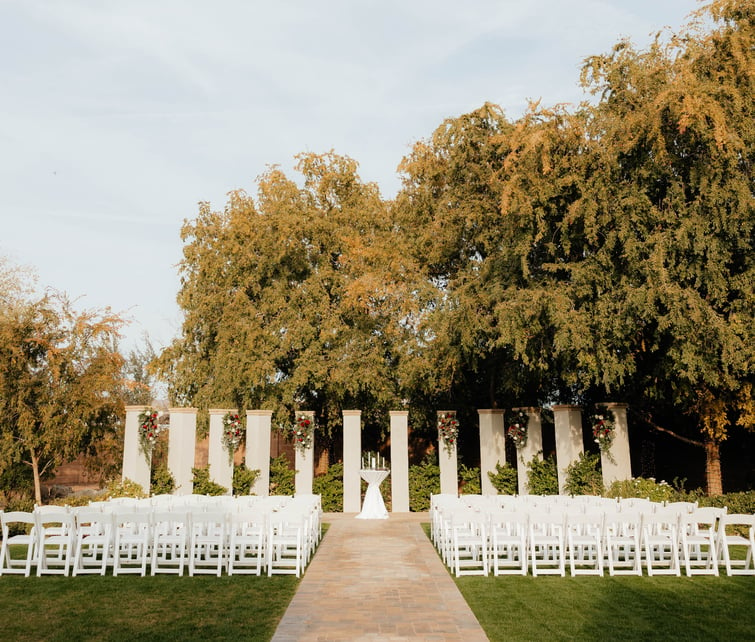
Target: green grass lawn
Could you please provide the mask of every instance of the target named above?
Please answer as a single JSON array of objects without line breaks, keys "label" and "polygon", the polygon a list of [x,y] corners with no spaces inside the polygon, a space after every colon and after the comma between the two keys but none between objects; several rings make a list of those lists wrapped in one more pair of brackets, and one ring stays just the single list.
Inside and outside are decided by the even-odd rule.
[{"label": "green grass lawn", "polygon": [[[719,640],[724,641],[755,640],[755,576],[725,577],[701,576],[686,577],[664,576],[571,577],[567,577],[495,576],[488,577],[468,576],[453,579],[491,641],[540,640],[620,641],[625,640]],[[429,538],[429,524],[422,525]]]},{"label": "green grass lawn", "polygon": [[498,577],[462,577],[456,579],[457,585],[491,641],[516,640],[726,640],[755,640],[755,577],[575,577],[540,577],[502,576]]},{"label": "green grass lawn", "polygon": [[203,576],[187,577],[165,576],[149,577],[127,576],[30,577],[3,575],[0,579],[0,604],[2,640],[9,640],[140,640],[206,640],[225,639],[270,640],[300,581],[292,576]]}]

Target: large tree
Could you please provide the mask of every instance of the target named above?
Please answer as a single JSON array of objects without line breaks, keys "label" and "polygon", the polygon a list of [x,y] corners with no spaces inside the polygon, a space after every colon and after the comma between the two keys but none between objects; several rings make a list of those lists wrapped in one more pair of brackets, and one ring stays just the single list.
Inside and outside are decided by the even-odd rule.
[{"label": "large tree", "polygon": [[41,504],[41,477],[51,473],[58,464],[72,459],[88,448],[96,449],[99,437],[118,426],[122,412],[121,387],[122,359],[115,346],[121,319],[107,311],[77,311],[63,295],[48,294],[41,299],[22,302],[0,309],[0,470],[22,462],[30,466],[33,474],[35,499]]},{"label": "large tree", "polygon": [[[705,14],[720,22],[715,29],[699,27],[681,37],[659,38],[645,51],[636,51],[628,42],[620,42],[610,54],[587,60],[583,81],[601,97],[595,108],[586,106],[575,113],[533,111],[521,123],[507,164],[511,173],[504,189],[503,208],[509,212],[511,246],[522,264],[523,287],[508,290],[499,307],[500,323],[512,329],[509,340],[524,359],[533,348],[546,365],[562,356],[572,365],[575,386],[629,394],[647,410],[666,404],[691,418],[703,435],[703,442],[691,438],[689,432],[681,437],[706,448],[708,492],[722,492],[718,450],[731,425],[753,427],[753,306],[755,219],[753,204],[754,110],[752,4],[728,1],[712,3]],[[535,311],[545,310],[546,323],[531,324]]]},{"label": "large tree", "polygon": [[247,408],[270,407],[288,417],[295,407],[314,409],[324,430],[339,424],[342,408],[364,408],[376,413],[402,399],[399,366],[402,337],[409,332],[400,277],[407,269],[398,238],[394,238],[391,216],[375,185],[360,181],[353,160],[330,153],[301,155],[297,169],[303,177],[302,187],[274,167],[259,179],[256,200],[242,191],[232,193],[224,211],[218,213],[203,205],[197,218],[183,226],[184,259],[181,265],[182,285],[178,300],[186,315],[181,336],[160,356],[159,367],[172,382],[172,398],[204,408],[223,403]]}]

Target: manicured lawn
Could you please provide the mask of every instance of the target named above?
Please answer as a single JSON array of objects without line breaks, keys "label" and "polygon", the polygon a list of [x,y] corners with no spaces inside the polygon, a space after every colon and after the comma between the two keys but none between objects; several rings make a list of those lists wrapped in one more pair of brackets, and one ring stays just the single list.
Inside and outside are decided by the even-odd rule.
[{"label": "manicured lawn", "polygon": [[0,604],[2,639],[7,640],[150,640],[206,640],[225,639],[270,640],[300,581],[292,576],[177,577],[173,576],[143,577],[126,576],[30,577],[3,575],[0,579]]},{"label": "manicured lawn", "polygon": [[575,577],[462,577],[455,581],[491,641],[516,640],[726,640],[755,640],[755,577]]}]

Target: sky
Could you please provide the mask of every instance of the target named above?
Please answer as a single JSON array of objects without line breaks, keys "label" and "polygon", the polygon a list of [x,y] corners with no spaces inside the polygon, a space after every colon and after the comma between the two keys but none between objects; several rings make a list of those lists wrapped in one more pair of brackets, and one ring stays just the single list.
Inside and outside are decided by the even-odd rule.
[{"label": "sky", "polygon": [[472,111],[486,102],[498,103],[512,121],[522,115],[530,99],[545,104],[576,103],[586,98],[577,82],[583,58],[607,52],[622,37],[643,48],[665,26],[679,31],[698,0],[276,0],[127,0],[0,0],[0,255],[36,270],[39,286],[65,291],[81,309],[111,308],[130,322],[124,329],[123,349],[141,347],[145,334],[158,351],[180,333],[182,315],[175,301],[180,283],[178,265],[182,256],[181,225],[197,216],[200,201],[222,211],[230,191],[240,189],[256,194],[256,179],[271,165],[278,165],[293,179],[296,153],[334,151],[358,161],[361,179],[378,183],[384,198],[393,198],[401,184],[396,168],[413,144],[429,136],[444,120]]}]

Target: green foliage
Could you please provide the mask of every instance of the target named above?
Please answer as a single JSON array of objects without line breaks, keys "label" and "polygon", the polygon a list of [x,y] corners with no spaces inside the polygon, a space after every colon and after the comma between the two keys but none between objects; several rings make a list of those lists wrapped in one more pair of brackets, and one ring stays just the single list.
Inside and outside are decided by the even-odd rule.
[{"label": "green foliage", "polygon": [[218,496],[224,495],[228,493],[228,489],[210,480],[209,467],[201,467],[199,468],[192,468],[193,478],[193,494],[199,495]]},{"label": "green foliage", "polygon": [[534,456],[531,461],[527,464],[528,473],[528,489],[530,494],[537,495],[555,495],[559,493],[557,470],[555,459],[553,456],[541,460],[538,456]]},{"label": "green foliage", "polygon": [[709,496],[702,494],[696,498],[700,506],[727,507],[728,513],[745,514],[755,514],[755,491],[730,493],[718,496]]},{"label": "green foliage", "polygon": [[295,471],[290,468],[288,460],[284,454],[282,454],[271,460],[270,467],[270,495],[290,496],[295,494]]},{"label": "green foliage", "polygon": [[331,464],[326,474],[316,476],[313,481],[313,493],[321,495],[322,508],[324,512],[343,512],[343,463]]},{"label": "green foliage", "polygon": [[460,492],[464,494],[481,494],[481,473],[479,467],[468,467],[462,463],[459,468],[458,477],[459,480]]},{"label": "green foliage", "polygon": [[253,486],[260,474],[260,470],[254,469],[249,469],[243,464],[234,467],[232,484],[234,496],[245,495],[249,495]]},{"label": "green foliage", "polygon": [[147,496],[140,485],[127,478],[125,479],[116,479],[108,481],[104,494],[104,498],[109,499],[119,497],[124,497],[143,498]]},{"label": "green foliage", "polygon": [[153,466],[150,473],[150,495],[171,494],[175,488],[175,479],[167,467],[167,465],[162,464],[157,466]]},{"label": "green foliage", "polygon": [[437,463],[437,456],[430,452],[419,465],[412,465],[409,469],[409,496],[410,510],[413,512],[423,512],[429,510],[431,495],[440,494],[440,469]]},{"label": "green foliage", "polygon": [[634,478],[629,480],[620,480],[614,481],[605,493],[605,497],[616,498],[625,497],[647,498],[653,501],[657,502],[670,501],[681,501],[681,494],[670,485],[664,481],[658,482],[654,479],[642,478]]},{"label": "green foliage", "polygon": [[514,495],[518,494],[518,475],[517,470],[514,466],[503,465],[496,463],[496,472],[488,471],[489,478],[493,486],[499,494],[508,495]]},{"label": "green foliage", "polygon": [[602,495],[604,489],[600,464],[601,460],[600,455],[582,452],[577,460],[573,461],[566,469],[566,478],[564,486],[565,492],[570,495]]}]

